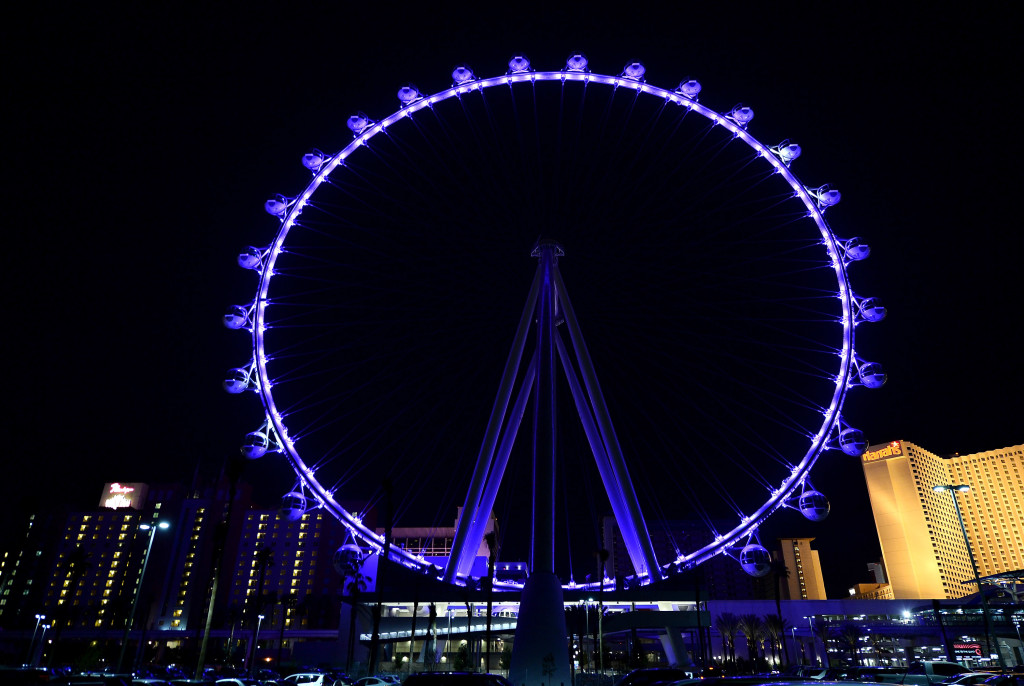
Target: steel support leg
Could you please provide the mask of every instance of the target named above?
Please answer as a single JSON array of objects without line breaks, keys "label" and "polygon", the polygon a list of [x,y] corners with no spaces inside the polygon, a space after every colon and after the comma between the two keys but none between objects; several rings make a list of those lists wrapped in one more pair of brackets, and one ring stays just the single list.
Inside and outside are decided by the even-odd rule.
[{"label": "steel support leg", "polygon": [[[619,521],[630,557],[638,574],[646,573],[651,581],[661,579],[663,575],[657,561],[633,485],[604,400],[596,374],[564,283],[559,271],[555,268],[553,275],[561,309],[579,362],[580,371],[589,395],[596,419],[618,486],[622,491],[629,517],[624,521]],[[631,539],[638,541],[638,546],[630,548],[627,542]],[[606,483],[606,489],[611,490],[612,486]],[[633,530],[626,535],[626,528]]]},{"label": "steel support leg", "polygon": [[[479,506],[487,476],[491,469],[495,449],[508,406],[526,342],[530,322],[533,317],[540,288],[542,269],[539,265],[533,280],[528,298],[523,310],[483,440],[456,532],[451,553],[443,577],[446,582],[454,582],[467,545],[472,546],[472,542],[467,541],[473,517],[488,517],[490,512],[482,513]],[[477,540],[473,552],[480,546]]]}]

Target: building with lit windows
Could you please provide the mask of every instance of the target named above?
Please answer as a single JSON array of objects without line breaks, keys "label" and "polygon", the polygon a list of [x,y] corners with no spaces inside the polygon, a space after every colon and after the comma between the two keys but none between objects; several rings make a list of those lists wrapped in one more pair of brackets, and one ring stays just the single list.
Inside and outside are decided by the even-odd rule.
[{"label": "building with lit windows", "polygon": [[854,600],[895,600],[891,584],[885,583],[856,583],[850,590],[849,599]]},{"label": "building with lit windows", "polygon": [[818,551],[811,549],[812,538],[782,538],[778,540],[779,549],[775,555],[777,559],[781,559],[789,573],[782,595],[783,600],[822,600],[827,599]]},{"label": "building with lit windows", "polygon": [[54,542],[61,537],[67,516],[67,509],[58,504],[48,502],[45,506],[35,511],[17,508],[17,513],[0,534],[5,536],[0,552],[0,629],[7,630],[30,628],[36,623],[36,615],[43,613],[43,600],[50,574],[53,569],[55,552]]},{"label": "building with lit windows", "polygon": [[[105,484],[100,503],[101,509],[70,514],[56,549],[56,556],[43,599],[43,610],[64,628],[119,628],[124,626],[140,581],[148,534],[139,529],[140,524],[155,522],[158,508],[146,508],[148,488],[145,484]],[[151,502],[160,503],[160,495],[154,493]]]},{"label": "building with lit windows", "polygon": [[262,627],[267,630],[284,628],[317,627],[337,627],[344,578],[333,569],[333,554],[345,541],[346,530],[322,508],[303,513],[296,522],[281,516],[277,510],[252,509],[244,514],[227,601],[227,617],[252,625],[257,616],[263,614]]},{"label": "building with lit windows", "polygon": [[[898,599],[923,599],[956,598],[975,592],[975,586],[966,582],[974,578],[966,546],[952,497],[957,498],[979,575],[983,577],[1024,568],[1024,444],[972,454],[941,457],[907,441],[894,441],[885,445],[872,446],[861,458],[874,518],[893,596]],[[965,492],[935,492],[934,485],[962,485],[971,487]]]},{"label": "building with lit windows", "polygon": [[[232,561],[240,534],[242,514],[250,507],[250,488],[243,484],[236,489],[234,507],[230,506],[231,492],[226,478],[213,483],[193,486],[175,503],[173,509],[164,508],[163,519],[171,524],[172,534],[166,561],[154,581],[160,585],[155,596],[146,606],[148,615],[152,617],[151,627],[158,630],[195,631],[204,626],[216,556],[221,545],[226,550],[225,559]],[[221,583],[226,584],[230,581],[230,573],[222,573]],[[216,610],[222,610],[225,601],[219,600]]]}]

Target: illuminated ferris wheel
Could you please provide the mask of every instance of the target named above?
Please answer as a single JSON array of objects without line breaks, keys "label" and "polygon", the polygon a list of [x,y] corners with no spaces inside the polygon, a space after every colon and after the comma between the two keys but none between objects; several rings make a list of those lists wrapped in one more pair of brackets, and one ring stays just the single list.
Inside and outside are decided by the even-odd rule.
[{"label": "illuminated ferris wheel", "polygon": [[[744,104],[718,111],[700,103],[701,83],[687,78],[673,91],[647,84],[643,64],[629,63],[618,76],[594,74],[583,55],[573,55],[560,71],[539,71],[518,55],[501,76],[481,78],[465,65],[453,70],[451,86],[428,95],[410,84],[398,90],[398,109],[379,119],[358,112],[346,120],[352,139],[331,155],[314,149],[301,159],[313,177],[298,196],[275,196],[265,203],[277,230],[268,245],[243,251],[237,262],[257,276],[253,300],[230,309],[224,324],[251,333],[251,360],[230,372],[223,385],[230,393],[256,392],[264,418],[241,447],[249,459],[277,453],[289,462],[297,478],[282,502],[285,515],[295,519],[312,506],[327,509],[365,546],[380,552],[385,541],[362,520],[382,495],[383,476],[396,486],[395,525],[440,527],[462,508],[450,554],[444,563],[413,547],[391,549],[392,560],[451,583],[466,583],[491,513],[501,522],[502,549],[558,569],[567,586],[596,586],[600,580],[576,582],[573,548],[593,546],[602,513],[611,511],[634,570],[626,582],[646,584],[724,553],[735,557],[749,574],[763,575],[771,562],[756,533],[767,516],[786,508],[820,521],[830,505],[809,479],[811,468],[828,452],[859,456],[868,444],[862,432],[844,422],[841,409],[850,389],[884,384],[881,365],[858,358],[853,344],[857,326],[886,316],[878,299],[857,295],[850,283],[849,267],[870,254],[860,238],[838,238],[824,217],[841,199],[837,189],[801,183],[790,167],[802,152],[794,142],[765,145],[748,130],[755,112]],[[670,540],[670,556],[652,539]]]}]

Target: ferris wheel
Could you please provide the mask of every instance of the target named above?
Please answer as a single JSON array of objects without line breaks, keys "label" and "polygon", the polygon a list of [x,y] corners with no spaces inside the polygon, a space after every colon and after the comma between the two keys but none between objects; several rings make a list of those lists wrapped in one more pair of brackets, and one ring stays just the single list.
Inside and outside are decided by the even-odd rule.
[{"label": "ferris wheel", "polygon": [[[827,185],[804,185],[790,168],[802,153],[796,143],[763,144],[749,130],[755,111],[746,105],[714,110],[701,102],[702,84],[688,78],[671,90],[646,83],[644,65],[630,62],[619,75],[598,75],[578,53],[559,70],[541,71],[516,55],[505,74],[481,79],[466,65],[452,71],[450,86],[429,95],[410,84],[398,89],[398,109],[378,119],[359,112],[346,119],[352,138],[331,155],[314,149],[301,158],[312,177],[299,195],[275,195],[264,205],[277,230],[268,244],[240,253],[237,263],[257,276],[254,298],[225,314],[225,326],[251,333],[251,359],[228,373],[226,391],[259,395],[264,417],[241,447],[247,458],[282,455],[296,473],[281,510],[293,520],[312,507],[325,508],[371,551],[381,552],[385,541],[363,518],[382,497],[383,476],[396,487],[395,524],[427,530],[447,525],[462,511],[446,564],[431,555],[429,537],[388,552],[393,561],[453,583],[466,583],[491,513],[500,524],[503,553],[526,559],[541,508],[565,585],[590,588],[608,581],[584,579],[576,550],[601,548],[602,518],[610,511],[634,569],[625,581],[644,585],[726,553],[755,576],[767,573],[771,558],[758,539],[758,527],[777,510],[793,510],[816,522],[828,515],[829,501],[810,483],[811,468],[824,456],[860,456],[868,446],[863,432],[845,423],[841,410],[850,390],[884,384],[884,369],[854,352],[855,329],[886,316],[880,301],[854,292],[848,271],[871,251],[859,238],[839,238],[828,224],[841,193]],[[538,468],[536,435],[549,432],[555,460]]]}]

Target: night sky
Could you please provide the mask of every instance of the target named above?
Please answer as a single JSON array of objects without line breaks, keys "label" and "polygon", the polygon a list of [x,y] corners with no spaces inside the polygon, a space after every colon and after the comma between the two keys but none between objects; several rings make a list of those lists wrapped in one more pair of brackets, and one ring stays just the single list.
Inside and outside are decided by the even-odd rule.
[{"label": "night sky", "polygon": [[[890,380],[882,390],[852,394],[844,414],[876,443],[905,438],[941,455],[988,450],[1021,442],[1021,248],[1012,144],[1019,105],[1019,57],[1005,17],[994,12],[851,8],[812,3],[752,9],[718,3],[679,3],[677,10],[654,12],[632,6],[611,17],[576,3],[552,8],[543,15],[503,7],[400,10],[369,5],[190,10],[145,4],[118,9],[82,6],[35,14],[5,27],[6,125],[4,147],[7,321],[7,473],[1,494],[10,503],[50,501],[93,506],[105,481],[188,481],[196,471],[214,476],[259,415],[219,388],[225,370],[243,362],[236,338],[219,323],[226,306],[244,300],[250,280],[233,264],[239,249],[269,240],[271,227],[261,205],[273,193],[297,193],[308,176],[297,160],[308,148],[339,149],[351,138],[344,120],[357,109],[379,117],[396,109],[396,88],[412,81],[427,93],[447,87],[452,67],[468,62],[480,76],[501,74],[513,53],[525,53],[539,69],[559,69],[569,54],[582,50],[596,72],[617,74],[629,60],[644,61],[648,82],[671,89],[684,76],[703,82],[702,102],[722,111],[741,101],[756,108],[752,132],[767,143],[791,137],[805,149],[796,172],[810,184],[830,183],[843,192],[842,232],[865,237],[873,254],[855,273],[857,291],[884,299],[890,317],[871,332],[865,356],[884,363]],[[765,535],[816,535],[830,596],[840,596],[880,554],[858,460],[831,455],[818,464],[813,483],[832,499],[833,514],[825,524],[765,528]],[[293,481],[284,463],[263,461],[246,472],[260,496],[271,502]]]}]

